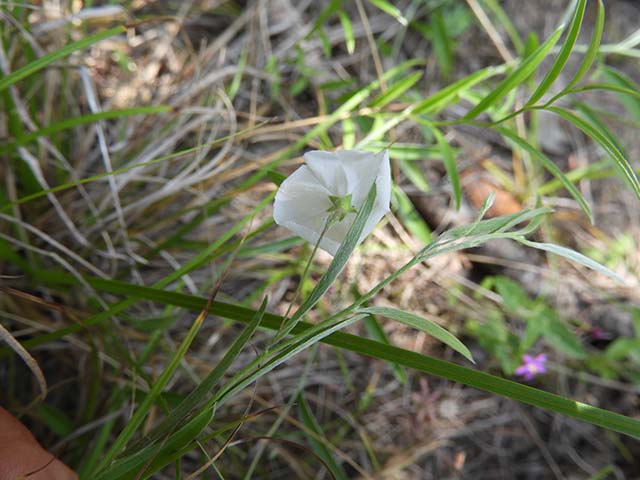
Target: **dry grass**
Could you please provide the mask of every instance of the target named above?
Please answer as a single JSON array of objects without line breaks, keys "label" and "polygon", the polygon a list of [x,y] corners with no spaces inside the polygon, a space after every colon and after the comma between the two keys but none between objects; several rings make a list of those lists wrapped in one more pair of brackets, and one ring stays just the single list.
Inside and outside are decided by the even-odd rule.
[{"label": "dry grass", "polygon": [[[428,77],[419,89],[424,96],[442,86],[431,47],[419,35],[368,4],[347,2],[356,41],[355,54],[347,53],[342,25],[332,20],[322,28],[334,55],[327,59],[319,36],[306,37],[325,2],[279,0],[246,2],[153,2],[140,0],[120,10],[83,10],[94,15],[83,23],[89,31],[116,18],[141,20],[125,34],[69,58],[70,68],[52,68],[27,87],[9,90],[24,130],[84,114],[143,105],[169,105],[169,113],[97,122],[74,128],[72,137],[57,134],[16,151],[22,170],[30,170],[39,188],[53,186],[59,172],[73,180],[146,162],[191,147],[192,152],[43,197],[0,216],[0,235],[41,268],[55,267],[81,278],[81,271],[149,286],[180,267],[248,214],[274,185],[264,181],[243,189],[242,182],[282,155],[293,142],[327,119],[325,82],[344,80],[363,86],[406,59],[425,58]],[[612,479],[640,477],[640,444],[575,421],[410,371],[404,386],[386,364],[321,346],[273,372],[221,410],[217,426],[240,417],[253,401],[252,412],[270,409],[249,418],[227,446],[222,439],[202,446],[212,456],[221,451],[217,464],[227,478],[239,478],[259,447],[266,449],[254,478],[329,478],[308,451],[264,436],[275,436],[304,445],[296,410],[284,407],[304,377],[305,397],[350,478],[416,479],[421,478],[588,478],[610,465]],[[110,421],[128,419],[137,390],[116,410],[109,408],[111,384],[147,389],[189,327],[193,316],[144,301],[128,309],[106,326],[92,328],[31,350],[48,383],[47,408],[24,409],[25,418],[40,440],[73,464],[81,459],[85,446],[77,439]],[[462,335],[468,318],[484,321],[503,298],[479,285],[485,276],[499,273],[518,280],[532,296],[542,293],[559,314],[617,335],[628,335],[633,325],[628,307],[640,305],[640,249],[629,253],[617,270],[627,281],[627,287],[613,287],[601,277],[564,262],[549,265],[543,255],[499,244],[469,252],[450,254],[416,268],[385,289],[375,303],[414,311]],[[461,149],[460,167],[469,173],[464,208],[454,211],[447,176],[438,161],[418,161],[433,189],[427,194],[417,191],[403,175],[395,176],[435,231],[472,220],[480,186],[503,192],[496,208],[534,204],[535,197],[520,189],[509,193],[486,161],[517,179],[517,165],[506,150],[482,130],[452,127],[447,138]],[[27,339],[84,319],[97,307],[112,304],[116,298],[89,287],[57,292],[33,284],[17,267],[2,262],[1,320],[16,340]],[[581,182],[580,188],[593,204],[598,226],[592,227],[566,197],[556,197],[557,213],[541,235],[575,247],[603,250],[621,233],[640,239],[640,210],[631,192],[615,179]],[[363,293],[408,260],[419,244],[399,219],[393,216],[351,260],[340,281],[316,309],[318,317],[349,303],[355,287]],[[243,302],[264,285],[273,312],[285,312],[301,272],[290,267],[309,250],[300,244],[288,250],[235,259],[220,296]],[[537,382],[544,389],[637,417],[639,388],[629,382],[576,373],[570,361],[557,354],[549,374]],[[186,392],[216,364],[238,327],[210,317],[170,385],[172,392]],[[37,9],[29,20],[32,33],[2,48],[3,70],[22,42],[30,43],[35,52],[52,50],[67,41],[63,31],[78,39],[84,30],[62,26],[72,12]],[[476,25],[458,40],[454,78],[504,58],[504,31],[491,39]],[[506,2],[506,11],[519,30],[547,35],[567,2],[549,1],[534,3]],[[34,398],[34,380],[18,358],[2,358],[0,399],[15,411]],[[572,130],[558,128],[549,150],[567,169],[593,161],[598,151]],[[386,329],[392,344],[447,359],[453,354],[425,335],[391,323]],[[207,294],[224,263],[216,258],[170,286],[195,294]],[[609,32],[622,38],[632,32],[629,18],[640,13],[636,3],[610,1]],[[0,165],[6,196],[15,202],[20,184],[13,163]],[[469,339],[480,369],[500,373],[499,363]],[[396,141],[421,141],[417,127],[407,122],[392,131]],[[133,326],[159,318],[169,318],[169,327],[157,334]],[[195,471],[207,457],[196,452],[185,457],[181,467],[185,474]],[[302,74],[297,55],[312,73],[301,95],[290,94]],[[142,370],[136,363],[150,342],[158,342]],[[326,133],[334,146],[343,144],[339,123]],[[271,228],[262,235],[264,242],[284,238],[287,232]],[[199,222],[182,239],[166,244],[188,222]],[[278,170],[287,173],[301,160],[290,154]],[[270,211],[263,211],[243,233],[270,220]],[[30,98],[38,92],[45,100],[34,112]],[[308,142],[309,149],[325,147],[321,136]],[[330,262],[320,255],[313,278]],[[385,43],[392,52],[381,52],[372,39]],[[244,365],[254,354],[250,349],[237,362]],[[621,62],[637,80],[639,69]],[[398,2],[410,12],[418,2]],[[629,129],[620,128],[621,139],[632,138]],[[4,11],[2,22],[12,24],[11,12]],[[220,209],[211,206],[219,200],[230,200]],[[256,339],[254,349],[261,349],[265,336]],[[162,478],[173,478],[176,469],[168,469]],[[0,113],[0,122],[6,130],[7,114]],[[477,181],[478,175],[490,178],[487,185]],[[283,424],[269,432],[279,417]],[[56,425],[61,417],[72,424]]]}]

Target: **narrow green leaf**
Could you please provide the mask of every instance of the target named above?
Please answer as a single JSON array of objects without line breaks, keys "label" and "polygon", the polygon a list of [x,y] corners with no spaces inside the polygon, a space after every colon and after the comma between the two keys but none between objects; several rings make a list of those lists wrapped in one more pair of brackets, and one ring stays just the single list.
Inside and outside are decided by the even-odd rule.
[{"label": "narrow green leaf", "polygon": [[[128,480],[149,478],[150,475],[156,472],[148,472],[156,463],[162,463],[167,456],[172,457],[174,452],[179,450],[181,446],[190,444],[197,436],[213,419],[214,410],[207,410],[197,415],[185,424],[180,426],[178,430],[171,435],[164,444],[155,448],[150,448],[142,450],[130,456],[118,459],[112,463],[110,467],[95,474],[85,477],[97,480]],[[151,462],[153,463],[141,475],[141,470],[147,466]]]},{"label": "narrow green leaf", "polygon": [[31,62],[6,76],[0,79],[0,93],[13,84],[44,68],[57,60],[67,57],[74,52],[85,48],[100,41],[126,31],[126,27],[121,25],[99,33],[85,37],[80,40],[53,51],[36,60]]},{"label": "narrow green leaf", "polygon": [[439,340],[468,359],[470,362],[475,363],[471,354],[467,347],[451,333],[437,324],[427,319],[411,313],[387,307],[366,307],[358,310],[357,312],[383,316],[391,319],[408,326],[421,330]]},{"label": "narrow green leaf", "polygon": [[[352,111],[360,105],[372,92],[380,87],[380,80],[374,80],[374,81],[352,93],[349,97],[342,102],[340,106],[327,116],[326,120],[312,128],[304,135],[289,147],[283,151],[280,155],[265,167],[270,168],[274,168],[286,159],[306,146],[314,138],[325,133],[332,125],[341,120],[345,113]],[[383,79],[387,81],[404,72],[411,67],[424,64],[424,60],[418,59],[411,59],[391,68],[383,74]],[[236,187],[240,190],[251,187],[266,174],[264,167],[249,177]]]},{"label": "narrow green leaf", "polygon": [[[365,315],[356,315],[340,319],[331,318],[305,329],[300,330],[292,329],[293,337],[278,345],[273,349],[268,351],[235,375],[233,381],[228,382],[225,389],[216,394],[212,401],[220,405],[266,374],[304,350],[317,343],[328,336],[362,319]],[[299,321],[296,326],[300,325]],[[269,358],[265,359],[268,354]]]},{"label": "narrow green leaf", "polygon": [[620,102],[635,118],[636,120],[640,121],[640,87],[626,75],[611,67],[604,65],[601,68],[609,82],[620,88],[617,91]]},{"label": "narrow green leaf", "polygon": [[384,148],[388,149],[390,158],[408,162],[418,160],[437,159],[441,159],[441,152],[439,146],[396,142],[391,145],[387,142],[370,142],[366,148],[366,150],[377,152]]},{"label": "narrow green leaf", "polygon": [[416,162],[412,162],[402,159],[398,159],[398,165],[401,171],[419,191],[425,193],[429,192],[430,188],[425,178],[424,173],[420,167]]},{"label": "narrow green leaf", "polygon": [[[589,179],[606,178],[613,175],[613,171],[607,168],[610,164],[609,158],[597,162],[573,169],[566,174],[567,179],[574,184],[584,179]],[[562,183],[557,178],[549,181],[537,188],[536,194],[540,196],[545,196],[553,193],[563,187]]]},{"label": "narrow green leaf", "polygon": [[171,111],[171,106],[158,105],[156,106],[136,107],[124,109],[110,110],[98,112],[64,120],[47,126],[19,137],[14,141],[0,145],[0,153],[8,152],[20,146],[26,145],[40,137],[45,136],[76,127],[80,125],[92,123],[102,120],[107,120],[125,117],[135,115],[143,115],[165,113]]},{"label": "narrow green leaf", "polygon": [[477,71],[468,76],[457,81],[414,105],[411,109],[411,114],[421,114],[428,113],[451,101],[455,97],[459,95],[463,91],[467,90],[477,84],[484,80],[500,73],[504,71],[504,67],[488,67]]},{"label": "narrow green leaf", "polygon": [[[375,317],[370,314],[363,319],[363,324],[370,337],[379,342],[390,345],[390,342],[387,335],[382,327]],[[396,379],[404,386],[408,380],[406,372],[400,365],[391,362],[390,366]]]},{"label": "narrow green leaf", "polygon": [[560,74],[566,63],[572,51],[578,37],[582,23],[586,6],[586,0],[578,0],[567,36],[554,62],[545,76],[526,104],[527,106],[532,105],[540,99],[548,90]]},{"label": "narrow green leaf", "polygon": [[302,422],[314,435],[307,434],[307,432],[303,430],[314,452],[324,461],[326,466],[330,469],[332,475],[335,479],[344,480],[348,478],[346,473],[334,458],[329,449],[324,442],[320,441],[319,438],[323,439],[328,442],[320,425],[312,413],[304,395],[300,393],[297,400],[299,415]]},{"label": "narrow green leaf", "polygon": [[346,150],[350,150],[354,148],[356,141],[357,128],[356,123],[352,118],[346,118],[342,120],[342,124],[341,128],[342,132],[342,147]]},{"label": "narrow green leaf", "polygon": [[580,66],[572,79],[565,88],[565,90],[569,90],[580,81],[591,67],[596,57],[601,41],[604,28],[605,12],[604,6],[602,0],[597,0],[598,6],[596,22],[590,43]]},{"label": "narrow green leaf", "polygon": [[[625,148],[621,141],[617,138],[601,118],[597,111],[596,111],[588,105],[582,102],[574,101],[573,103],[583,118],[589,122],[603,135],[626,157],[627,155]],[[621,175],[624,181],[626,181],[626,176],[615,162],[614,165]],[[605,159],[610,163],[609,159]]]},{"label": "narrow green leaf", "polygon": [[450,146],[440,131],[436,128],[431,126],[431,130],[442,152],[443,163],[451,184],[456,205],[456,209],[460,209],[462,194],[461,185],[457,166],[453,152]]},{"label": "narrow green leaf", "polygon": [[550,208],[536,208],[538,209],[525,210],[508,215],[480,221],[478,221],[471,226],[467,225],[461,225],[453,228],[443,233],[440,238],[443,239],[459,239],[469,235],[483,235],[506,231],[516,225],[552,212]]},{"label": "narrow green leaf", "polygon": [[261,322],[266,310],[268,299],[265,297],[259,309],[256,313],[251,321],[243,331],[236,339],[219,363],[215,367],[185,399],[151,432],[144,437],[140,443],[140,447],[148,447],[169,433],[175,430],[178,424],[182,423],[187,416],[202,403],[228,369],[249,340]]},{"label": "narrow green leaf", "polygon": [[[400,364],[406,367],[444,378],[541,408],[545,409],[640,439],[640,420],[595,407],[476,370],[460,366],[456,364],[361,337],[341,332],[335,332],[321,339],[324,343],[355,352],[369,357]],[[85,276],[86,281],[96,289],[115,294],[132,296],[182,307],[196,311],[200,311],[207,302],[204,298],[111,280]],[[209,311],[213,314],[236,321],[248,322],[255,316],[255,311],[242,307],[221,302],[214,302]],[[276,330],[280,328],[282,317],[266,313],[260,327]],[[79,280],[68,274],[55,275],[56,284],[77,285]],[[300,322],[291,332],[297,334],[314,327],[310,323]],[[47,283],[55,279],[46,272],[37,271],[35,278]],[[494,225],[493,219],[485,221]],[[482,226],[482,231],[488,227]]]},{"label": "narrow green leaf", "polygon": [[408,25],[407,19],[403,16],[401,11],[396,7],[387,1],[385,0],[368,0],[370,4],[371,4],[388,14],[395,18],[399,23],[405,27]]},{"label": "narrow green leaf", "polygon": [[47,403],[39,403],[35,406],[35,410],[41,421],[46,426],[59,437],[64,437],[70,434],[74,431],[74,425],[70,418],[61,410]]},{"label": "narrow green leaf", "polygon": [[451,72],[453,67],[453,49],[451,40],[442,16],[439,12],[435,12],[430,15],[433,47],[440,69],[442,78],[449,78]]},{"label": "narrow green leaf", "polygon": [[483,203],[473,223],[464,232],[463,236],[478,235],[478,227],[486,214],[492,206],[495,200],[496,192],[491,191],[488,196],[484,199]]},{"label": "narrow green leaf", "polygon": [[394,201],[395,212],[409,232],[424,244],[430,243],[433,238],[430,229],[420,214],[415,208],[412,202],[400,187],[394,184],[392,187],[392,193]]},{"label": "narrow green leaf", "polygon": [[295,324],[318,302],[322,296],[330,287],[345,266],[351,254],[357,245],[365,225],[370,215],[376,196],[376,186],[374,182],[363,205],[362,205],[338,250],[333,260],[310,294],[303,302],[288,322],[276,336],[273,342],[275,342],[287,335]]},{"label": "narrow green leaf", "polygon": [[342,25],[345,36],[345,45],[349,54],[353,54],[355,50],[355,38],[353,33],[352,24],[347,14],[340,9],[337,13],[340,21]]},{"label": "narrow green leaf", "polygon": [[415,72],[403,78],[389,86],[387,90],[386,90],[371,101],[370,106],[374,108],[382,108],[400,96],[410,88],[422,78],[423,74],[422,72]]},{"label": "narrow green leaf", "polygon": [[136,432],[146,417],[149,411],[160,395],[178,367],[200,328],[204,319],[205,315],[201,314],[193,323],[187,335],[178,348],[169,363],[155,382],[146,396],[127,423],[110,448],[106,453],[97,468],[100,469],[107,467],[115,456],[119,454]]},{"label": "narrow green leaf", "polygon": [[[95,468],[107,447],[108,442],[112,438],[111,434],[116,424],[117,418],[109,418],[102,426],[93,440],[91,447],[82,459],[82,463],[78,468],[77,472],[80,479],[86,479],[91,473],[95,471]],[[123,402],[124,390],[113,391],[110,397],[107,404],[113,406],[110,408],[120,408]]]},{"label": "narrow green leaf", "polygon": [[574,113],[565,109],[558,107],[552,106],[547,108],[573,124],[594,140],[604,149],[619,166],[638,198],[640,198],[640,183],[635,172],[622,152],[604,135],[597,129]]},{"label": "narrow green leaf", "polygon": [[579,88],[573,89],[568,93],[577,93],[586,91],[597,90],[606,90],[622,94],[633,97],[635,99],[640,99],[640,90],[636,89],[631,89],[623,87],[618,85],[606,84],[589,84]]},{"label": "narrow green leaf", "polygon": [[590,207],[582,195],[569,179],[565,175],[558,166],[539,150],[535,148],[525,140],[509,129],[499,126],[494,126],[494,129],[522,149],[527,151],[530,155],[538,160],[552,175],[558,179],[571,195],[576,200],[591,222],[595,221]]},{"label": "narrow green leaf", "polygon": [[393,115],[390,119],[379,125],[375,125],[359,143],[355,146],[358,148],[364,148],[373,143],[378,141],[385,133],[401,123],[406,119],[412,115],[428,113],[441,108],[452,102],[467,89],[479,82],[502,71],[502,67],[488,67],[458,81],[451,85],[440,90],[431,96],[408,107],[401,112]]},{"label": "narrow green leaf", "polygon": [[322,10],[315,20],[312,28],[307,37],[308,38],[320,28],[340,7],[342,3],[342,0],[331,0],[327,6]]},{"label": "narrow green leaf", "polygon": [[525,46],[516,27],[513,24],[508,15],[497,0],[485,0],[483,3],[491,10],[508,35],[518,54],[521,55],[525,54]]},{"label": "narrow green leaf", "polygon": [[547,251],[563,257],[594,270],[606,276],[623,284],[625,284],[624,280],[617,274],[613,271],[584,255],[571,249],[561,246],[553,244],[536,242],[515,236],[514,239],[523,244],[537,249]]},{"label": "narrow green leaf", "polygon": [[492,91],[487,95],[463,117],[466,121],[474,118],[492,106],[502,98],[528,78],[537,68],[557,42],[562,33],[562,29],[558,29],[539,47],[528,57],[524,59],[516,69],[512,72]]},{"label": "narrow green leaf", "polygon": [[591,476],[590,476],[588,480],[605,480],[615,478],[617,472],[617,468],[610,464],[604,467]]}]

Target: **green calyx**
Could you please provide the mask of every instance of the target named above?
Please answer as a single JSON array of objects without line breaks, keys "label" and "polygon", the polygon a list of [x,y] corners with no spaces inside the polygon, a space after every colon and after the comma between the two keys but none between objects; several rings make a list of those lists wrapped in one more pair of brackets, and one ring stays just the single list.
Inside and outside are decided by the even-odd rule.
[{"label": "green calyx", "polygon": [[329,198],[332,204],[332,205],[327,211],[331,214],[330,221],[342,221],[350,213],[357,213],[357,209],[352,205],[352,193],[344,196],[338,196],[330,195]]}]

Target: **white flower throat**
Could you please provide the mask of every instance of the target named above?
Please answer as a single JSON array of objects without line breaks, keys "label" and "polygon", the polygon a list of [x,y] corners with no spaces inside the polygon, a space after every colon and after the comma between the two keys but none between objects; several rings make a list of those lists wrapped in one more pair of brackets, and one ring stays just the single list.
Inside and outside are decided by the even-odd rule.
[{"label": "white flower throat", "polygon": [[311,151],[304,154],[305,164],[299,168],[283,181],[275,197],[274,210],[274,218],[277,223],[334,256],[374,183],[376,187],[376,198],[370,215],[366,222],[359,242],[362,242],[389,210],[391,191],[391,178],[388,151],[376,153],[355,150],[334,152],[318,151]]}]

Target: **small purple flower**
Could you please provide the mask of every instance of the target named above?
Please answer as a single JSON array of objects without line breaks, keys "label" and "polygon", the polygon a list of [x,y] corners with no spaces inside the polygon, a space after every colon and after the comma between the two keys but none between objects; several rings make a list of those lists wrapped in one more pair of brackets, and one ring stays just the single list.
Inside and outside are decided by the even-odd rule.
[{"label": "small purple flower", "polygon": [[595,340],[601,340],[605,339],[607,335],[605,333],[601,328],[595,327],[591,327],[588,332],[592,339]]},{"label": "small purple flower", "polygon": [[522,377],[526,381],[532,380],[536,375],[545,373],[546,369],[545,364],[547,360],[547,356],[544,354],[539,354],[535,356],[527,355],[523,355],[523,363],[514,371],[515,375]]}]

